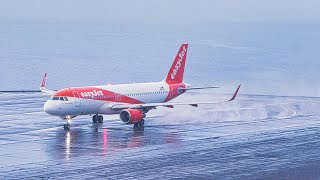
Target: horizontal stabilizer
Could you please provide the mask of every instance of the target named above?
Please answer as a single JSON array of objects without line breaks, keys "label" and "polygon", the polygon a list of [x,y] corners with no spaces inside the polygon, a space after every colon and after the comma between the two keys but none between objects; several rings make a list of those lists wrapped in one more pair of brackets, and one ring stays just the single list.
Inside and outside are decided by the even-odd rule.
[{"label": "horizontal stabilizer", "polygon": [[179,90],[194,90],[207,89],[220,88],[220,87],[211,86],[209,87],[197,87],[183,88],[179,88]]}]

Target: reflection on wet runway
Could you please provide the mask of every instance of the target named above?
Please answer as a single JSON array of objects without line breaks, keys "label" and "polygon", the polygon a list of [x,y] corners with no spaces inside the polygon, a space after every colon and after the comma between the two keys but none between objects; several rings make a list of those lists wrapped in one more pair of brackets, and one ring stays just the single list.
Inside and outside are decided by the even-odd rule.
[{"label": "reflection on wet runway", "polygon": [[[124,125],[117,119],[110,119],[101,124],[93,124],[88,117],[80,117],[74,120],[70,131],[64,131],[62,127],[63,121],[46,115],[42,111],[42,105],[45,100],[41,94],[33,93],[24,95],[14,96],[10,94],[0,94],[0,99],[9,99],[15,101],[15,105],[3,103],[0,109],[0,179],[31,179],[60,178],[87,179],[91,178],[98,179],[134,179],[138,177],[142,179],[175,178],[210,179],[258,179],[283,177],[289,179],[315,179],[320,177],[320,117],[319,112],[320,98],[294,97],[240,96],[238,102],[229,106],[215,107],[200,107],[195,110],[186,108],[170,110],[165,109],[152,112],[146,120],[146,125],[144,129],[135,129],[131,126]],[[32,101],[25,101],[25,99],[35,99]],[[23,103],[18,102],[29,102],[33,105]]]},{"label": "reflection on wet runway", "polygon": [[[74,128],[69,131],[66,131],[60,128],[56,131],[56,135],[53,143],[48,143],[49,148],[48,154],[52,154],[53,158],[71,159],[69,158],[80,156],[84,154],[89,155],[97,155],[106,156],[118,151],[135,148],[155,145],[168,144],[179,144],[179,139],[178,135],[173,131],[175,130],[164,133],[155,131],[145,130],[144,131],[144,127],[140,128],[135,128],[127,127],[127,129],[115,128],[104,128],[102,124],[92,124],[90,129],[84,128]],[[52,151],[53,148],[56,151]]]}]

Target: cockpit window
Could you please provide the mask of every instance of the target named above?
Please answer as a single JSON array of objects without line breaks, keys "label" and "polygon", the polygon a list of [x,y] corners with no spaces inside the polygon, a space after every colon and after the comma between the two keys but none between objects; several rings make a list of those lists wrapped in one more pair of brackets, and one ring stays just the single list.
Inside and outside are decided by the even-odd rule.
[{"label": "cockpit window", "polygon": [[49,99],[53,100],[57,100],[64,101],[68,101],[68,98],[66,97],[62,97],[54,96]]}]

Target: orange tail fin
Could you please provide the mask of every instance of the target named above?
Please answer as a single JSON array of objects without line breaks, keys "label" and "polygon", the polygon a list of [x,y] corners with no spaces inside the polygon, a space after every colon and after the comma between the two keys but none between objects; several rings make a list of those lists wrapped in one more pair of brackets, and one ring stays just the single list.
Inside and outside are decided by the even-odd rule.
[{"label": "orange tail fin", "polygon": [[166,78],[166,82],[169,84],[182,83],[183,79],[185,65],[187,53],[188,48],[188,44],[182,44],[178,52],[170,69]]}]

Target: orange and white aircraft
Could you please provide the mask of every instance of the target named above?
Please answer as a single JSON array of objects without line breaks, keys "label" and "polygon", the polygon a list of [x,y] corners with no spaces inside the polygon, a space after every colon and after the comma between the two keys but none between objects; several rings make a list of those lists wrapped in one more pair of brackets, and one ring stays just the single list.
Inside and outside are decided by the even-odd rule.
[{"label": "orange and white aircraft", "polygon": [[51,95],[44,105],[44,111],[51,115],[58,116],[66,120],[67,122],[64,126],[65,131],[70,129],[69,120],[77,116],[84,115],[93,115],[92,118],[93,122],[103,123],[103,116],[100,114],[120,114],[120,119],[127,124],[134,124],[134,127],[140,127],[144,126],[144,120],[147,112],[159,106],[162,106],[172,108],[179,105],[190,105],[196,107],[200,104],[215,104],[228,102],[234,100],[239,90],[240,84],[230,100],[219,102],[202,102],[170,103],[169,101],[189,90],[216,88],[218,87],[192,87],[188,84],[183,82],[183,78],[188,46],[188,44],[182,44],[165,79],[159,82],[139,83],[129,84],[109,85],[78,87],[72,87],[63,89],[56,91],[50,90],[45,87],[46,79],[46,73],[40,86],[40,90]]}]

